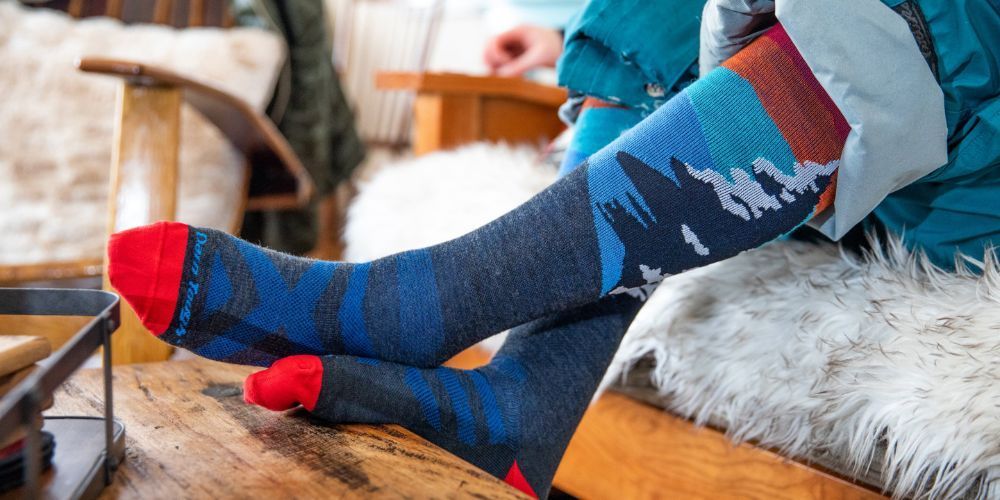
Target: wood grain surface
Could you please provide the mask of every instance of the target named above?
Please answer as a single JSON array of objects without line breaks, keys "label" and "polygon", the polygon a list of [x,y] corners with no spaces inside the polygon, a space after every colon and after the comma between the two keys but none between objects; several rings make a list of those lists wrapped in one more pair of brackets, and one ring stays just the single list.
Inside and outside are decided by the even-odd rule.
[{"label": "wood grain surface", "polygon": [[[102,498],[402,498],[525,498],[520,493],[500,481],[397,426],[325,425],[311,422],[305,412],[274,413],[242,402],[242,380],[255,369],[199,360],[118,366],[114,367],[115,415],[126,424],[126,460]],[[56,393],[56,405],[47,415],[100,415],[103,384],[98,370],[81,370]]]},{"label": "wood grain surface", "polygon": [[691,422],[614,392],[608,392],[589,408],[572,440],[555,478],[554,485],[569,493],[591,499],[616,498],[753,499],[802,499],[873,500],[886,498],[878,493],[748,443],[736,445],[717,430],[697,427]]}]

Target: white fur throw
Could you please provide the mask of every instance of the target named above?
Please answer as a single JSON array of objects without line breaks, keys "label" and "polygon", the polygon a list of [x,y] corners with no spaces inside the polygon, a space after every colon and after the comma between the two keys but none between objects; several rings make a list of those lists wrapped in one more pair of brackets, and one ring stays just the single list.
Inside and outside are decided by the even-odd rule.
[{"label": "white fur throw", "polygon": [[[657,404],[700,423],[719,423],[735,440],[753,440],[796,457],[832,459],[839,471],[859,477],[880,470],[879,483],[892,495],[931,498],[1000,497],[1000,267],[987,261],[983,275],[940,272],[891,241],[887,251],[862,258],[845,256],[834,246],[783,241],[704,268],[668,278],[650,298],[626,336],[606,382],[615,382],[640,360],[651,366],[651,382],[661,395]],[[360,261],[453,238],[518,205],[555,178],[551,169],[532,167],[533,151],[479,145],[448,153],[430,155],[384,169],[365,186],[351,208],[346,233],[348,259]]]},{"label": "white fur throw", "polygon": [[[74,61],[84,55],[126,59],[162,66],[221,86],[260,110],[266,106],[286,54],[281,38],[261,30],[196,28],[181,30],[151,25],[126,26],[107,18],[73,19],[54,10],[22,7],[15,2],[0,0],[0,91],[4,99],[0,111],[0,253],[0,265],[101,258],[104,246],[117,78],[82,73],[75,68]],[[245,178],[243,158],[206,119],[184,105],[181,129],[179,219],[192,224],[230,230],[236,225]]]}]

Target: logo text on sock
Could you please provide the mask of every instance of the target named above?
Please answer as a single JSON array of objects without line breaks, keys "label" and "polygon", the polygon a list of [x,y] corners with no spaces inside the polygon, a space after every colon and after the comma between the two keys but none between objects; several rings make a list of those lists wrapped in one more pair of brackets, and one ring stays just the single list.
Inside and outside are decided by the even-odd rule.
[{"label": "logo text on sock", "polygon": [[181,309],[175,334],[179,337],[185,335],[191,318],[191,310],[193,302],[199,291],[199,284],[195,282],[194,278],[198,276],[200,269],[200,260],[202,256],[204,244],[207,242],[208,238],[206,234],[196,230],[195,235],[195,242],[192,254],[191,273],[191,279],[187,281],[184,303]]}]

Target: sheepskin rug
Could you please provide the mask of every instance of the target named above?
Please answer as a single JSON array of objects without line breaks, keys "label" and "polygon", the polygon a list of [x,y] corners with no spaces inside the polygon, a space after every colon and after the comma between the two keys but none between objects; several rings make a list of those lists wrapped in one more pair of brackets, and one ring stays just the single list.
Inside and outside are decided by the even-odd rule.
[{"label": "sheepskin rug", "polygon": [[[711,266],[668,278],[649,299],[629,331],[605,381],[605,386],[655,396],[655,403],[677,414],[724,428],[735,441],[750,440],[782,450],[788,456],[818,461],[843,473],[872,482],[896,497],[937,498],[1000,498],[1000,268],[995,261],[973,263],[982,273],[945,273],[892,241],[866,256],[847,255],[834,246],[781,241]],[[436,243],[460,235],[517,206],[554,179],[554,170],[534,165],[537,154],[530,149],[477,145],[455,151],[425,156],[385,168],[364,185],[350,210],[345,233],[349,260],[365,260],[402,250]]]},{"label": "sheepskin rug", "polygon": [[[0,266],[100,258],[103,253],[107,220],[107,205],[118,78],[82,73],[75,68],[75,60],[84,55],[117,58],[158,65],[220,86],[262,111],[268,102],[286,53],[281,38],[257,29],[231,29],[197,28],[181,30],[155,25],[126,26],[107,17],[78,20],[50,9],[26,8],[14,1],[0,1],[0,89],[3,95],[0,118]],[[181,122],[179,221],[231,231],[237,225],[246,176],[243,158],[207,120],[185,105]]]}]

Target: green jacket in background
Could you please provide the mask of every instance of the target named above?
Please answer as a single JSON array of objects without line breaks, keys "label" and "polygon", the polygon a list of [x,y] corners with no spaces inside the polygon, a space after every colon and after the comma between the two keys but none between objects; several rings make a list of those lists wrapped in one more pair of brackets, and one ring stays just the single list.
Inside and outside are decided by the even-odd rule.
[{"label": "green jacket in background", "polygon": [[288,46],[288,58],[280,76],[268,113],[308,170],[316,186],[316,196],[312,205],[306,209],[247,213],[241,235],[247,239],[281,251],[302,254],[315,246],[317,230],[316,199],[332,193],[339,183],[347,179],[364,158],[364,146],[354,126],[354,119],[332,64],[331,47],[322,0],[232,0],[237,25],[263,28],[281,34]]}]

